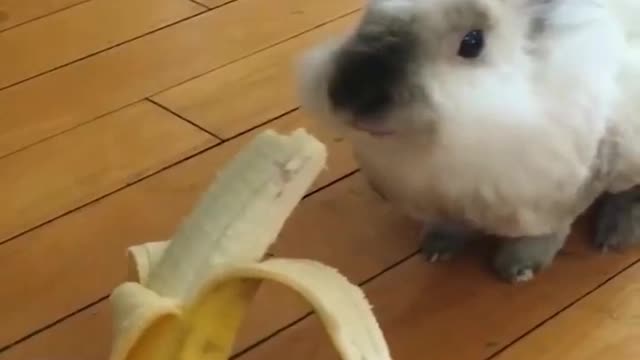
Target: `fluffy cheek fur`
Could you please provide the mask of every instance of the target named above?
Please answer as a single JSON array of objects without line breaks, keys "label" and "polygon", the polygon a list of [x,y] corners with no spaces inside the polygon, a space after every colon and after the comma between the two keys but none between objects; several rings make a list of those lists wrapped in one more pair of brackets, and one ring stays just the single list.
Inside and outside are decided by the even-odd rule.
[{"label": "fluffy cheek fur", "polygon": [[336,53],[344,42],[344,38],[333,38],[307,52],[301,57],[296,65],[297,75],[297,92],[300,99],[302,109],[306,110],[316,119],[322,122],[330,123],[332,127],[341,126],[342,122],[337,115],[333,113],[328,98],[328,84],[333,68],[332,63],[335,57]]}]

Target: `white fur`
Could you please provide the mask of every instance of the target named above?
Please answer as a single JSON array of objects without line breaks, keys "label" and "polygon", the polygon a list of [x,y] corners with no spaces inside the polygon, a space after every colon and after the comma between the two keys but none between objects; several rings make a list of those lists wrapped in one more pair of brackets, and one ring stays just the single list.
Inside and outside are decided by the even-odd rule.
[{"label": "white fur", "polygon": [[[379,138],[358,132],[344,125],[344,116],[333,112],[329,106],[326,91],[333,60],[343,40],[338,39],[317,47],[306,55],[300,67],[300,92],[303,106],[317,118],[333,124],[351,139],[363,171],[375,185],[403,211],[423,221],[451,218],[466,221],[482,230],[504,236],[532,236],[557,232],[569,225],[584,208],[585,197],[590,199],[598,194],[583,191],[593,179],[595,166],[603,166],[598,151],[603,139],[614,137],[619,157],[614,164],[606,164],[617,171],[610,185],[611,189],[620,189],[640,183],[640,121],[635,113],[640,95],[640,48],[632,42],[634,34],[640,34],[637,17],[629,21],[609,13],[608,5],[613,5],[614,14],[628,13],[625,9],[632,9],[639,15],[637,0],[557,0],[548,19],[548,28],[542,38],[536,40],[534,56],[530,56],[522,18],[537,10],[530,0],[475,0],[490,9],[497,22],[483,63],[472,66],[460,62],[444,48],[437,61],[421,68],[414,75],[431,96],[430,108],[421,104],[396,110],[389,122],[397,131],[394,136]],[[436,19],[439,6],[451,0],[372,0],[368,11],[400,11],[431,12]],[[637,28],[622,28],[619,24],[631,24]]]},{"label": "white fur", "polygon": [[622,70],[618,78],[618,83],[622,94],[616,106],[608,139],[616,146],[617,156],[613,165],[614,176],[608,188],[613,192],[623,191],[640,184],[640,103],[640,39],[629,40],[623,63]]}]

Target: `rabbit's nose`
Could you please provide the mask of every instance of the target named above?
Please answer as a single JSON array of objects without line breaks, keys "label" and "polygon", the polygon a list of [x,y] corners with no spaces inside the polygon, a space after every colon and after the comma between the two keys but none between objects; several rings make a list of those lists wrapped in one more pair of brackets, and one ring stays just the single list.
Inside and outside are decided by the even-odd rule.
[{"label": "rabbit's nose", "polygon": [[336,109],[351,113],[356,116],[365,117],[379,113],[391,104],[393,96],[392,88],[395,86],[396,78],[393,73],[393,68],[389,65],[389,60],[378,54],[368,56],[356,57],[346,60],[338,67],[329,87],[329,97],[331,102]]},{"label": "rabbit's nose", "polygon": [[406,82],[409,63],[407,44],[401,39],[381,39],[362,39],[358,42],[345,48],[338,56],[333,76],[330,80],[328,91],[329,99],[335,109],[349,113],[356,117],[365,118],[380,114],[390,107],[394,100],[394,93]]}]

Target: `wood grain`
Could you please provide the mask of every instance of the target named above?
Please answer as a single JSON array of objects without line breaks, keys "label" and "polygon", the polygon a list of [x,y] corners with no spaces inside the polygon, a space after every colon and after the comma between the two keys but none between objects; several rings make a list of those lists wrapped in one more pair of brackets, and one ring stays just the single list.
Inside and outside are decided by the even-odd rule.
[{"label": "wood grain", "polygon": [[[496,281],[492,274],[484,270],[485,262],[479,262],[480,257],[465,257],[447,264],[429,264],[419,255],[390,270],[365,286],[365,290],[373,304],[375,311],[391,347],[394,359],[461,360],[486,359],[597,286],[640,256],[640,251],[614,256],[601,256],[586,247],[580,237],[574,238],[567,254],[561,257],[555,266],[532,283],[522,286],[514,286]],[[323,360],[338,359],[317,319],[315,315],[291,327],[240,358],[244,360],[271,359],[294,359]],[[353,258],[355,254],[345,254],[343,269],[359,264]],[[566,339],[575,336],[567,328]],[[304,245],[300,245],[299,255],[305,254]],[[328,238],[334,234],[323,228]],[[350,223],[351,227],[369,225]],[[336,260],[324,258],[330,264]],[[549,357],[557,360],[565,357]],[[387,241],[397,241],[395,237]],[[516,356],[512,359],[524,359]]]},{"label": "wood grain", "polygon": [[274,118],[297,107],[298,101],[295,91],[295,62],[302,51],[334,35],[343,33],[352,26],[359,17],[360,12],[333,22],[243,60],[192,80],[156,95],[153,99],[222,138],[230,138],[252,126],[256,126],[270,118]]},{"label": "wood grain", "polygon": [[[321,240],[321,243],[339,253],[345,252],[354,244],[343,240],[351,234],[358,233],[358,228],[344,233],[340,232],[349,226],[343,222],[338,227],[328,231],[326,239],[321,233],[310,233],[308,225],[314,221],[317,227],[337,225],[356,206],[372,205],[374,209],[368,214],[371,218],[394,228],[403,229],[397,242],[388,242],[385,233],[374,237],[360,236],[359,240],[366,249],[360,259],[356,261],[347,274],[354,281],[364,281],[368,275],[377,273],[399,261],[409,253],[413,252],[417,245],[416,229],[404,219],[394,216],[387,216],[388,209],[379,205],[379,200],[368,191],[360,178],[352,177],[304,200],[295,215],[288,221],[280,241],[287,243],[300,243],[305,241],[301,236],[310,235],[307,241]],[[82,331],[84,336],[106,338],[110,336],[109,330],[110,308],[105,301],[92,308],[77,315],[50,330],[36,336],[0,355],[1,360],[32,358],[37,358],[46,355],[56,358],[104,358],[109,349],[109,344],[101,341],[94,346],[75,346],[74,334]],[[249,313],[248,321],[241,334],[236,350],[242,349],[303,315],[309,309],[297,296],[279,286],[267,284],[261,290]],[[346,205],[342,209],[328,204]],[[364,217],[366,208],[358,208]],[[362,203],[360,195],[368,199]],[[366,257],[361,263],[363,267],[356,267]],[[50,348],[48,344],[57,344]]]},{"label": "wood grain", "polygon": [[39,0],[0,0],[0,31],[50,14],[90,0],[49,0],[45,1]]},{"label": "wood grain", "polygon": [[0,92],[0,106],[3,116],[0,126],[0,157],[101,115],[137,101],[292,37],[358,8],[363,0],[300,1],[296,0],[241,0],[162,30]]},{"label": "wood grain", "polygon": [[0,187],[3,191],[2,202],[3,214],[0,218],[0,242],[10,238],[89,202],[175,162],[217,141],[211,136],[152,104],[148,102],[141,102],[29,148],[0,159]]},{"label": "wood grain", "polygon": [[[385,205],[368,190],[363,180],[357,177],[341,182],[305,200],[286,226],[276,250],[277,255],[317,259],[337,267],[353,281],[362,281],[388,268],[386,272],[366,284],[365,288],[392,348],[395,359],[471,360],[487,358],[576,300],[637,259],[640,252],[601,256],[584,244],[584,230],[577,232],[566,251],[552,269],[544,273],[533,283],[522,286],[514,286],[500,282],[485,267],[486,248],[481,247],[450,263],[429,265],[418,255],[395,267],[391,267],[405,254],[411,254],[418,247],[417,227],[385,209]],[[90,311],[99,313],[90,316],[83,312],[9,350],[0,356],[2,360],[24,359],[27,354],[32,357],[47,355],[58,357],[103,358],[108,351],[108,344],[102,341],[94,346],[75,347],[77,334],[101,338],[109,336],[109,325],[95,323],[109,318],[107,305],[101,303]],[[315,318],[311,317],[288,329],[244,355],[241,359],[337,359]],[[308,309],[298,298],[276,287],[265,285],[254,304],[237,349],[241,349],[304,314]],[[46,344],[57,344],[53,353]]]},{"label": "wood grain", "polygon": [[[419,249],[419,226],[394,212],[389,206],[381,202],[380,198],[371,191],[361,175],[357,174],[340,182],[308,199],[293,214],[288,224],[284,229],[273,251],[278,257],[299,258],[312,258],[340,269],[354,284],[359,284],[395,265]],[[244,323],[235,350],[242,350],[300,318],[311,309],[294,293],[277,285],[266,283],[261,288]]]},{"label": "wood grain", "polygon": [[[303,126],[328,145],[330,150],[329,167],[316,181],[314,189],[327,184],[353,171],[355,167],[347,145],[295,113],[248,134],[214,148],[196,157],[24,235],[0,247],[0,260],[3,270],[0,274],[0,282],[7,284],[0,289],[0,306],[3,310],[3,325],[0,329],[0,348],[27,335],[31,331],[45,326],[109,293],[115,285],[125,280],[127,265],[125,256],[126,248],[134,244],[165,239],[170,236],[181,219],[191,208],[201,192],[206,188],[221,165],[259,131],[269,128],[284,132]],[[170,144],[180,139],[165,138],[164,143]],[[55,283],[56,291],[52,292],[49,285]],[[92,159],[87,153],[82,158]],[[20,282],[11,281],[19,277]],[[150,129],[160,127],[154,124]]]},{"label": "wood grain", "polygon": [[640,359],[640,288],[640,265],[635,265],[602,287],[536,330],[495,358],[495,360],[593,360],[600,359],[633,360]]},{"label": "wood grain", "polygon": [[[96,305],[72,317],[72,321],[65,321],[55,326],[56,331],[46,331],[30,339],[23,345],[16,346],[4,352],[0,352],[0,359],[5,360],[9,359],[16,360],[103,360],[107,359],[112,337],[111,330],[111,310],[106,301]],[[66,334],[66,337],[55,336],[61,333]]]},{"label": "wood grain", "polygon": [[185,0],[93,0],[28,24],[0,33],[0,54],[11,54],[0,68],[0,88],[5,87],[126,41],[203,11],[205,8]]}]

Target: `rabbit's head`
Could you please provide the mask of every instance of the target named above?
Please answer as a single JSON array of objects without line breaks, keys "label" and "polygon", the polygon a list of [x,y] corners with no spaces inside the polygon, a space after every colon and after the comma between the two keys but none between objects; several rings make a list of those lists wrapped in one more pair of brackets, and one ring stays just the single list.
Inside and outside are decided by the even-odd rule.
[{"label": "rabbit's head", "polygon": [[300,68],[300,91],[303,107],[319,117],[364,134],[379,136],[398,134],[420,134],[440,131],[481,130],[496,124],[509,127],[549,121],[548,113],[554,111],[551,103],[591,102],[597,95],[592,92],[607,91],[615,72],[616,30],[607,17],[601,0],[370,0],[360,21],[351,34],[316,47],[304,56]]}]

